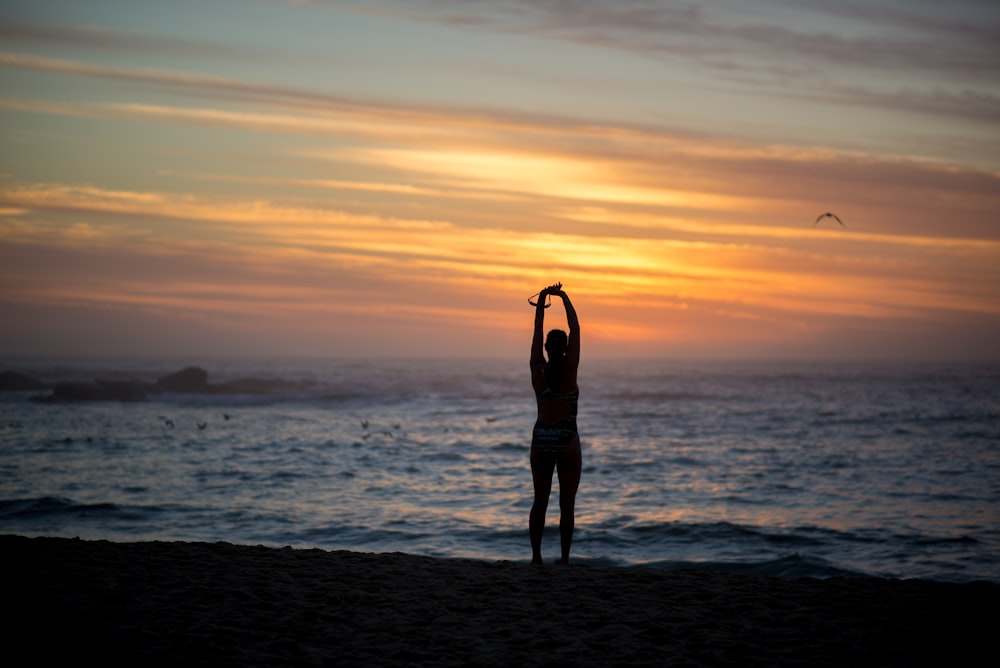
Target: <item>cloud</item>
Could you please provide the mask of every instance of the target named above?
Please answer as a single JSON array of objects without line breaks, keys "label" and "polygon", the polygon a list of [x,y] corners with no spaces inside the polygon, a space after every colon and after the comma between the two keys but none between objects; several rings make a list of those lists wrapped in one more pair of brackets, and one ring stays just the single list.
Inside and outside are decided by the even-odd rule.
[{"label": "cloud", "polygon": [[[313,113],[328,118],[334,115],[355,115],[386,127],[400,123],[437,123],[439,133],[450,127],[453,135],[460,131],[488,128],[527,131],[536,128],[547,130],[561,125],[568,131],[587,128],[592,122],[564,116],[548,116],[540,114],[455,107],[446,107],[386,100],[367,100],[262,82],[251,82],[225,77],[172,70],[141,68],[115,67],[73,60],[0,51],[0,67],[18,68],[51,73],[110,79],[163,87],[172,91],[205,99],[250,103]],[[122,105],[123,109],[134,108],[167,114],[170,107],[134,104]]]},{"label": "cloud", "polygon": [[983,3],[965,2],[938,8],[928,3],[853,3],[757,1],[736,4],[715,2],[686,3],[586,0],[569,3],[558,0],[482,0],[478,2],[425,0],[419,2],[317,3],[358,12],[492,32],[535,36],[541,39],[613,50],[663,62],[669,70],[680,69],[703,85],[745,98],[808,100],[971,123],[996,129],[999,105],[994,74],[1000,64],[1000,11]]},{"label": "cloud", "polygon": [[[515,292],[528,284],[541,283],[554,269],[596,299],[615,303],[617,295],[628,294],[652,303],[739,304],[746,308],[801,313],[833,313],[882,317],[921,309],[998,311],[994,295],[1000,270],[990,269],[1000,253],[1000,244],[911,244],[912,272],[900,277],[898,260],[878,249],[894,239],[819,233],[807,241],[802,233],[779,246],[749,232],[737,245],[704,229],[699,241],[613,236],[554,234],[548,232],[458,228],[451,223],[357,215],[319,207],[291,207],[263,200],[237,200],[39,184],[4,189],[0,196],[0,205],[27,210],[40,221],[26,227],[0,228],[0,242],[59,247],[118,248],[128,255],[158,246],[176,256],[235,252],[236,256],[254,255],[254,272],[272,271],[290,276],[306,267],[347,267],[410,291],[419,285],[448,292],[488,283],[495,290]],[[955,282],[954,262],[975,268],[982,284],[970,286]],[[77,224],[69,227],[48,216],[73,213]],[[845,254],[830,254],[819,245],[824,239]],[[156,223],[164,218],[172,222],[167,228]],[[87,225],[90,215],[101,225]]]},{"label": "cloud", "polygon": [[[381,180],[298,179],[300,185],[309,182],[358,192],[406,195],[447,202],[474,199],[495,201],[536,200],[536,211],[550,211],[557,221],[569,202],[612,209],[601,223],[651,228],[653,207],[665,221],[662,229],[680,229],[670,220],[697,220],[732,223],[751,214],[774,221],[763,228],[797,226],[828,209],[869,224],[851,231],[898,235],[905,244],[907,238],[997,239],[994,213],[1000,205],[1000,177],[997,173],[920,160],[891,158],[825,149],[767,145],[673,132],[650,126],[581,122],[571,118],[552,118],[459,110],[360,101],[348,105],[290,110],[280,87],[255,86],[261,106],[250,110],[123,103],[66,103],[36,100],[0,99],[0,107],[22,111],[242,130],[352,140],[351,145],[332,149],[317,147],[289,152],[302,158],[331,160],[348,167],[378,168]],[[100,66],[0,54],[0,62],[87,72]],[[215,94],[201,77],[172,72],[167,79],[178,84],[193,79],[197,90]],[[160,73],[114,69],[114,76],[160,79]],[[242,84],[226,80],[236,90]]]},{"label": "cloud", "polygon": [[157,85],[207,94],[217,97],[240,98],[248,100],[265,100],[275,103],[281,102],[342,107],[351,107],[356,105],[347,98],[273,85],[249,83],[225,77],[193,73],[175,70],[130,68],[101,65],[72,60],[0,51],[0,67],[12,67],[61,74],[94,77]]},{"label": "cloud", "polygon": [[820,89],[810,90],[797,94],[788,92],[789,96],[848,106],[862,106],[909,114],[919,114],[971,121],[995,129],[1000,129],[997,119],[1000,118],[1000,96],[990,90],[965,89],[954,91],[940,87],[924,90],[904,87],[893,90],[875,90],[858,85],[844,84],[833,84]]},{"label": "cloud", "polygon": [[[212,109],[195,110],[157,105],[117,104],[119,114],[187,118],[198,123],[242,124],[249,129],[284,131],[301,123],[301,134],[333,134],[345,132],[411,139],[414,133],[435,133],[427,139],[452,142],[476,136],[481,140],[485,130],[497,133],[496,141],[503,142],[499,134],[505,131],[602,140],[651,137],[661,143],[665,141],[708,144],[708,150],[717,150],[718,140],[648,125],[596,122],[568,116],[557,116],[518,112],[423,105],[397,101],[359,99],[284,86],[178,71],[112,67],[77,61],[5,52],[0,52],[0,66],[89,77],[107,78],[164,87],[174,91],[204,99],[249,103],[293,110],[312,116],[282,117],[243,111]],[[993,90],[953,90],[938,88],[926,90],[902,83],[893,91],[849,82],[784,91],[794,98],[827,104],[860,105],[896,112],[965,119],[996,128],[1000,110],[1000,100]],[[9,100],[4,103],[11,108],[19,101]],[[55,110],[60,103],[47,102]]]},{"label": "cloud", "polygon": [[[609,3],[598,0],[582,0],[570,3],[559,0],[483,0],[476,2],[449,0],[425,0],[416,4],[411,2],[339,3],[333,6],[421,20],[518,32],[651,54],[694,59],[705,65],[725,69],[738,68],[747,57],[758,63],[804,62],[822,66],[829,64],[920,72],[991,73],[1000,57],[1000,27],[997,14],[967,1],[962,8],[952,5],[940,12],[907,3],[881,5],[808,2],[776,7],[770,2],[676,4],[631,0]],[[985,21],[976,18],[985,13]]]},{"label": "cloud", "polygon": [[139,53],[144,55],[198,57],[213,59],[226,59],[239,61],[273,59],[278,55],[260,48],[222,42],[217,39],[212,41],[187,38],[144,31],[124,30],[95,25],[69,25],[54,23],[41,23],[6,17],[0,19],[0,40],[9,48],[17,43],[32,47],[43,46],[61,48],[81,48],[104,52]]},{"label": "cloud", "polygon": [[1000,244],[985,245],[970,242],[912,243],[903,255],[893,250],[900,240],[832,230],[762,234],[749,229],[697,229],[691,240],[457,227],[454,223],[353,214],[326,206],[292,206],[268,200],[104,189],[93,186],[7,183],[0,193],[0,205],[23,212],[0,221],[0,300],[18,312],[29,309],[66,312],[85,307],[118,314],[117,319],[161,320],[164,328],[190,327],[212,340],[254,332],[302,342],[300,349],[320,351],[324,342],[352,340],[353,351],[365,349],[365,331],[423,332],[438,341],[519,341],[529,314],[513,307],[556,275],[585,307],[592,350],[626,345],[648,350],[666,345],[732,349],[733,342],[800,341],[847,321],[857,330],[864,321],[879,330],[888,322],[987,321],[1000,319],[1000,305],[995,299],[1000,281]]}]

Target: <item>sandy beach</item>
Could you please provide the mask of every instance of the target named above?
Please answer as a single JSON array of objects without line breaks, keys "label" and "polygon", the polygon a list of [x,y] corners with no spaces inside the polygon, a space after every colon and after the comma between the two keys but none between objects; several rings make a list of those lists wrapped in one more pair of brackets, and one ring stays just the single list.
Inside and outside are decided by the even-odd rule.
[{"label": "sandy beach", "polygon": [[991,614],[1000,604],[1000,586],[984,583],[959,584],[855,578],[820,580],[686,570],[671,571],[637,568],[531,566],[525,563],[443,560],[417,556],[177,542],[118,543],[72,539],[0,536],[7,617],[7,653],[31,657],[33,662],[68,659],[105,665],[169,664],[174,665],[520,665],[845,666],[976,665],[993,632]]}]

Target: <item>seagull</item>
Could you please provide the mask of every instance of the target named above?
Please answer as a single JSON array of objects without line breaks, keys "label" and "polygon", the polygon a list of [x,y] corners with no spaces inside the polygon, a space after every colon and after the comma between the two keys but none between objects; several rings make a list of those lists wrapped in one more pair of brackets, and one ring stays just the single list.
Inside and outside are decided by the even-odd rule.
[{"label": "seagull", "polygon": [[818,216],[814,224],[814,226],[820,222],[823,218],[827,217],[831,217],[837,221],[841,226],[847,228],[837,215],[831,212],[827,212]]}]

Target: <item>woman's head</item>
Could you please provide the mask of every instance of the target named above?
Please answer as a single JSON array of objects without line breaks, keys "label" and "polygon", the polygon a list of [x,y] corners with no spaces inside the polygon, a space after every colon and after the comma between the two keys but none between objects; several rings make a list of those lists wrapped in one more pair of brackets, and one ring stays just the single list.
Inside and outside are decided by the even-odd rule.
[{"label": "woman's head", "polygon": [[545,349],[548,354],[550,359],[561,357],[565,355],[568,344],[568,337],[565,331],[557,329],[552,329],[548,334],[545,343]]}]

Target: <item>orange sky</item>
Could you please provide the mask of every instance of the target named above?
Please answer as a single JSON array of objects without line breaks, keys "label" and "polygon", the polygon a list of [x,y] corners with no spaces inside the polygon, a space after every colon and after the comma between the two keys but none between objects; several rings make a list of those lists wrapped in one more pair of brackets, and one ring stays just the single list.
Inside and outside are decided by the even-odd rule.
[{"label": "orange sky", "polygon": [[[170,10],[107,1],[43,13],[36,4],[11,3],[0,12],[0,308],[5,314],[0,354],[526,356],[532,313],[525,299],[546,284],[561,280],[580,310],[587,350],[595,356],[996,359],[1000,316],[1000,131],[996,44],[965,29],[974,24],[998,26],[998,14],[972,3],[943,23],[911,10],[854,16],[805,2],[798,14],[727,15],[711,3],[690,17],[663,8],[654,18],[725,45],[707,55],[670,31],[657,33],[621,14],[601,14],[597,3],[581,2],[577,14],[550,14],[549,4],[496,1],[469,5],[444,2],[326,3],[172,4]],[[927,42],[951,48],[935,74],[902,58]],[[830,37],[829,53],[804,52],[796,39]],[[864,69],[843,56],[869,46],[874,54]],[[754,28],[767,27],[777,37],[754,43]],[[825,211],[837,212],[846,228],[829,218],[813,223]]]}]

